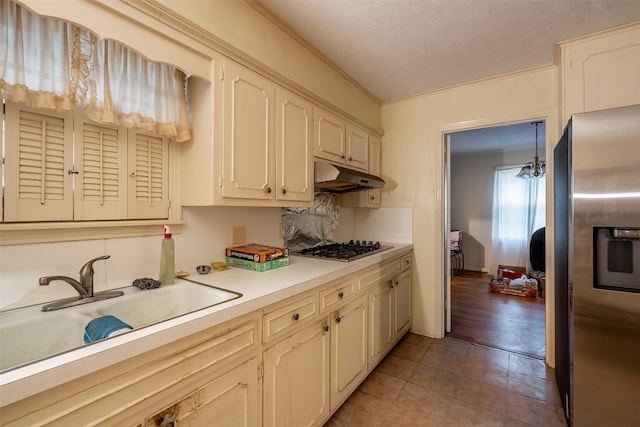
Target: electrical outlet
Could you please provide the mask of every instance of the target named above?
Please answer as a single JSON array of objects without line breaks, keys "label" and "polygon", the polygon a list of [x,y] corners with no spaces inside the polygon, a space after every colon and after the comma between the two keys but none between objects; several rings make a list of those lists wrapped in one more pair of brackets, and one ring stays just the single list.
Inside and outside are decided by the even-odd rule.
[{"label": "electrical outlet", "polygon": [[233,226],[232,229],[232,244],[236,245],[246,243],[246,226]]}]

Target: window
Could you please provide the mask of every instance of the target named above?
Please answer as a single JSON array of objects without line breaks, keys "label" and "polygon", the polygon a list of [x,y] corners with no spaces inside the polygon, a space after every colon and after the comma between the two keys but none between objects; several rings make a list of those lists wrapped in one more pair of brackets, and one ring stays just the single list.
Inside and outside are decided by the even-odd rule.
[{"label": "window", "polygon": [[[179,206],[170,204],[170,193],[174,195],[176,166],[173,160],[176,148],[170,141],[182,141],[190,139],[187,109],[187,79],[182,71],[171,65],[149,61],[137,52],[114,40],[101,40],[88,30],[66,21],[40,16],[10,0],[0,0],[0,94],[3,105],[1,140],[3,159],[3,206],[0,211],[1,244],[87,239],[106,236],[121,237],[157,234],[158,223],[181,224]],[[86,227],[77,221],[87,221]]]},{"label": "window", "polygon": [[168,139],[121,127],[100,125],[89,120],[80,112],[59,112],[47,109],[35,109],[7,102],[5,125],[5,195],[4,218],[5,222],[122,220],[129,219],[167,219],[169,210],[168,181]]},{"label": "window", "polygon": [[492,266],[496,268],[498,264],[528,266],[528,244],[533,231],[545,226],[546,198],[546,178],[524,179],[515,177],[522,167],[517,167],[500,167],[495,170],[494,177],[492,251]]}]

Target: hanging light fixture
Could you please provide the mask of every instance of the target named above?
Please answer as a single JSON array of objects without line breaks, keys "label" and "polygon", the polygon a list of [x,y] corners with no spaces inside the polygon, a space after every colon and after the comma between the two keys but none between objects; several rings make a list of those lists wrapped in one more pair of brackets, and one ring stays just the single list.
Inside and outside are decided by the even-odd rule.
[{"label": "hanging light fixture", "polygon": [[538,154],[538,125],[542,123],[542,121],[537,121],[530,123],[536,126],[536,135],[535,139],[536,143],[534,161],[526,163],[519,172],[516,176],[524,179],[541,177],[545,175],[546,163],[544,160],[540,161]]}]

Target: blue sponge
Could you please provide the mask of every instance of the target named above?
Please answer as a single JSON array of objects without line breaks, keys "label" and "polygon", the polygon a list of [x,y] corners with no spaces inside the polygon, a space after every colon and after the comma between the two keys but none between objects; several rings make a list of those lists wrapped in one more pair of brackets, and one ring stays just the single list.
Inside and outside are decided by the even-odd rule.
[{"label": "blue sponge", "polygon": [[85,344],[87,344],[103,339],[107,338],[114,332],[121,329],[133,329],[133,327],[114,316],[110,315],[106,315],[91,320],[85,328],[84,339]]}]

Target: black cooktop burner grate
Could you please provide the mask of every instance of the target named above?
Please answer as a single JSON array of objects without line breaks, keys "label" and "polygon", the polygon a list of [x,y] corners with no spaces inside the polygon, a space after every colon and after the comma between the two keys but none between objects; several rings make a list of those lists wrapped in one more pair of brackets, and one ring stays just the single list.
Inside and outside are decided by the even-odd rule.
[{"label": "black cooktop burner grate", "polygon": [[345,262],[361,258],[365,256],[393,248],[390,246],[383,246],[379,242],[355,241],[351,240],[347,243],[332,243],[301,250],[296,254],[304,256],[343,261]]}]

